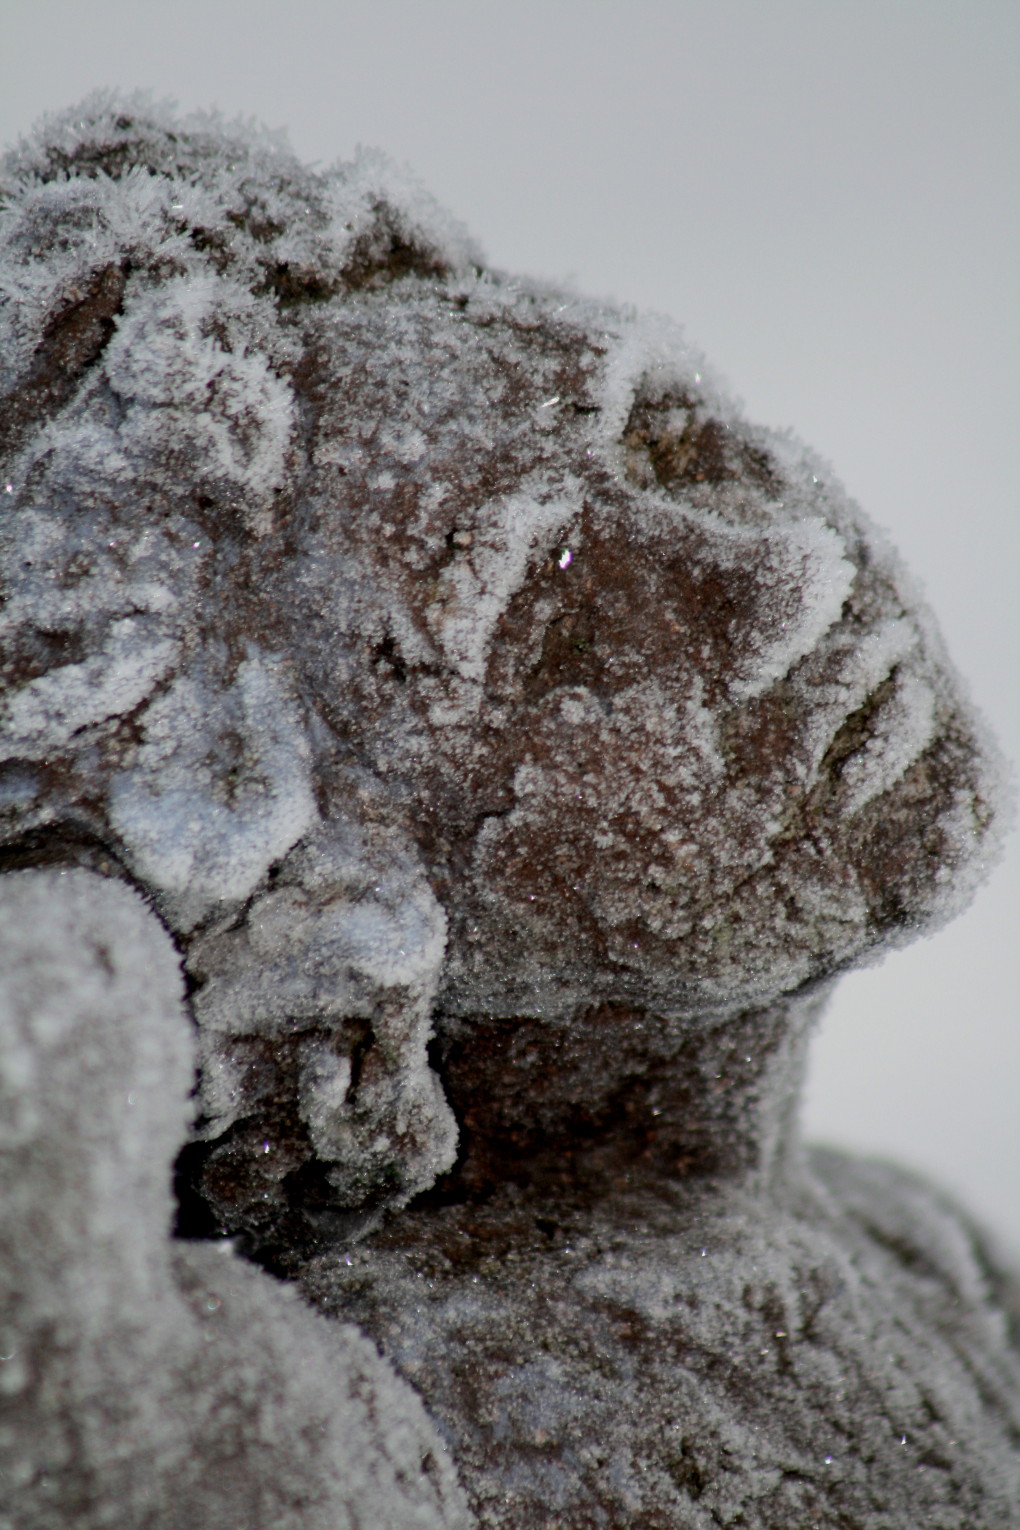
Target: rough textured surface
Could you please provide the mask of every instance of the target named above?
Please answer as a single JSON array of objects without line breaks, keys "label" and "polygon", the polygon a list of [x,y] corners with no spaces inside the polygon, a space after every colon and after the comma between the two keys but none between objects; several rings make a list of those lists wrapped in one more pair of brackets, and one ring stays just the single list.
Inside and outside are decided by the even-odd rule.
[{"label": "rough textured surface", "polygon": [[[411,1210],[366,1246],[312,1260],[302,1286],[320,1309],[358,1319],[423,1397],[449,1443],[482,1524],[515,1530],[638,1530],[811,1527],[898,1530],[1015,1526],[1020,1508],[1019,1306],[980,1235],[935,1193],[891,1169],[817,1155],[786,1196],[707,1193],[656,1175],[633,1175],[592,1204],[569,1195],[499,1195],[486,1203]],[[1002,1299],[1013,1304],[1012,1337]]]},{"label": "rough textured surface", "polygon": [[902,567],[821,463],[791,438],[749,426],[674,327],[486,271],[469,240],[407,177],[373,154],[324,174],[303,170],[275,140],[200,117],[183,123],[142,103],[95,99],[17,148],[0,171],[0,481],[3,557],[0,849],[3,867],[76,866],[142,889],[181,952],[198,1037],[198,1114],[176,1164],[182,1234],[227,1234],[330,1311],[356,1315],[430,1402],[484,1522],[508,1526],[905,1526],[919,1503],[933,1525],[1007,1525],[1016,1493],[1017,1359],[1006,1338],[1005,1280],[952,1210],[891,1174],[802,1159],[794,1106],[806,1034],[832,974],[951,915],[994,855],[999,770]]},{"label": "rough textured surface", "polygon": [[194,1040],[182,1006],[179,962],[165,932],[136,895],[115,882],[76,869],[17,873],[0,881],[0,1150],[5,1197],[0,1236],[0,1467],[4,1482],[0,1524],[20,1530],[88,1530],[112,1524],[138,1530],[230,1530],[239,1524],[308,1530],[373,1530],[384,1524],[440,1530],[469,1523],[451,1465],[418,1400],[350,1324],[331,1324],[307,1309],[293,1292],[242,1262],[229,1245],[171,1245],[171,1165],[190,1116]]}]

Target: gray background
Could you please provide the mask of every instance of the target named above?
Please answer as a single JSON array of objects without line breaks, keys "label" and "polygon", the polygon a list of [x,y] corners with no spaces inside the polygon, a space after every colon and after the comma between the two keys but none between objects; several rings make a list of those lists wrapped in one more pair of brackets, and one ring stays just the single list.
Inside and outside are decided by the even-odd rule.
[{"label": "gray background", "polygon": [[[300,156],[326,163],[368,142],[412,163],[435,194],[470,224],[495,265],[558,279],[680,318],[759,421],[792,426],[827,458],[872,517],[887,528],[927,588],[954,657],[1009,756],[1020,759],[1018,662],[1020,311],[1019,295],[1020,7],[1012,0],[710,0],[505,0],[374,0],[370,3],[244,0],[0,0],[0,141],[10,142],[43,112],[66,107],[97,86],[144,87],[189,107],[212,105],[287,128]],[[810,1135],[909,1161],[952,1187],[1020,1250],[1020,855],[1017,839],[968,914],[935,937],[843,981],[815,1047],[804,1115]]]}]

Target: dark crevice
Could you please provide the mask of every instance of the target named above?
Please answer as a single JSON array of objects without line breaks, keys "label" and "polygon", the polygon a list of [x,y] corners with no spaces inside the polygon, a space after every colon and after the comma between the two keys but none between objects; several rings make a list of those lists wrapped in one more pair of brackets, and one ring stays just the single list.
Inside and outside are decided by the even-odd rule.
[{"label": "dark crevice", "polygon": [[387,635],[372,648],[373,662],[386,664],[399,684],[405,684],[408,676],[408,669],[395,640],[391,635]]},{"label": "dark crevice", "polygon": [[[440,1023],[428,1055],[459,1124],[458,1164],[418,1201],[418,1205],[447,1205],[487,1199],[508,1184],[546,1206],[562,1196],[592,1204],[623,1176],[634,1174],[669,1180],[736,1176],[756,1167],[759,1158],[757,1097],[785,1030],[785,1019],[776,1020],[770,1040],[762,1042],[760,1012],[728,1023],[725,1035],[711,1031],[679,1040],[651,1014],[607,1003],[581,1014],[570,1028],[558,1029],[543,1019]],[[756,1027],[755,1063],[740,1062],[750,1052],[738,1039],[744,1027]],[[712,1086],[725,1066],[729,1081],[723,1093]]]},{"label": "dark crevice", "polygon": [[208,1144],[202,1140],[185,1144],[178,1154],[173,1173],[173,1191],[177,1206],[173,1230],[173,1236],[186,1240],[204,1240],[225,1236],[228,1230],[215,1215],[200,1189],[202,1167],[208,1150]]},{"label": "dark crevice", "polygon": [[5,686],[13,690],[57,668],[83,662],[90,654],[82,629],[60,629],[26,625],[13,635],[0,661],[0,670]]},{"label": "dark crevice", "polygon": [[277,1272],[312,1250],[361,1235],[376,1217],[376,1205],[388,1200],[392,1186],[367,1187],[362,1202],[354,1208],[345,1205],[330,1180],[331,1163],[318,1159],[300,1108],[300,1080],[303,1048],[310,1042],[327,1047],[340,1045],[351,1066],[350,1099],[354,1102],[375,1043],[370,1022],[348,1021],[340,1037],[316,1028],[276,1037],[246,1036],[233,1039],[233,1062],[245,1075],[246,1114],[214,1138],[187,1143],[178,1156],[173,1180],[178,1207],[174,1235],[188,1240],[230,1235],[239,1239],[247,1256]]},{"label": "dark crevice", "polygon": [[596,614],[593,607],[582,607],[566,611],[554,617],[548,624],[543,635],[541,656],[525,680],[524,693],[527,700],[535,701],[558,687],[571,686],[584,687],[596,694],[601,689],[604,667],[603,655],[598,643],[598,631]]},{"label": "dark crevice", "polygon": [[270,264],[261,290],[272,294],[281,310],[328,302],[343,289],[339,280],[312,267],[305,267],[286,261],[277,261]]},{"label": "dark crevice", "polygon": [[449,273],[449,267],[436,250],[416,242],[397,213],[386,202],[377,202],[372,210],[376,218],[371,227],[355,240],[344,263],[343,279],[348,290],[377,289],[409,276],[424,278],[445,278]]},{"label": "dark crevice", "polygon": [[98,835],[81,825],[64,823],[46,825],[22,835],[0,846],[0,874],[29,869],[34,870],[56,866],[83,868],[103,876],[124,881],[133,887],[138,886],[117,852]]},{"label": "dark crevice", "polygon": [[849,758],[859,752],[874,735],[876,716],[895,691],[898,671],[895,667],[886,678],[874,689],[860,706],[848,715],[830,742],[819,767],[819,775],[822,780],[839,781]]},{"label": "dark crevice", "polygon": [[775,463],[765,449],[743,439],[720,420],[705,416],[700,399],[683,391],[654,401],[638,400],[633,407],[621,437],[629,455],[628,474],[641,488],[656,484],[668,493],[677,493],[701,484],[714,485],[742,481],[777,499],[784,485]]},{"label": "dark crevice", "polygon": [[116,316],[120,313],[130,266],[126,261],[119,265],[107,265],[93,274],[83,294],[57,312],[46,323],[29,368],[12,391],[0,399],[0,461],[11,458],[25,442],[32,430],[53,417],[75,395],[84,374],[98,362],[114,333]]}]

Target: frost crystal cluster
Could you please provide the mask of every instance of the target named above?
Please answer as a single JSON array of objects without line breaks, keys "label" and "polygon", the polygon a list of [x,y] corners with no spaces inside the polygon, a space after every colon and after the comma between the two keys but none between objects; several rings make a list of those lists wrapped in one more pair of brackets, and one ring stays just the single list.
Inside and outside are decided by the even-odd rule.
[{"label": "frost crystal cluster", "polygon": [[0,1037],[2,1530],[225,1526],[677,1530],[1020,1525],[1020,1370],[1015,1289],[981,1234],[936,1193],[894,1171],[801,1149],[795,1099],[806,1034],[835,972],[948,917],[982,877],[997,840],[998,768],[900,564],[821,463],[790,437],[750,426],[674,327],[487,270],[469,239],[410,178],[373,153],[324,174],[303,169],[273,137],[133,101],[94,98],[12,150],[0,169],[0,937],[4,990]]}]

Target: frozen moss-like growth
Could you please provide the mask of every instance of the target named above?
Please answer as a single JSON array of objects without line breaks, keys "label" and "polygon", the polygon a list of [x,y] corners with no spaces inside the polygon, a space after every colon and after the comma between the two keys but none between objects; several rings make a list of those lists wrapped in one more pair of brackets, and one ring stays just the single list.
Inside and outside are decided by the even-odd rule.
[{"label": "frozen moss-like growth", "polygon": [[[180,952],[197,1039],[197,1116],[178,1125],[179,1233],[228,1235],[331,1312],[355,1314],[421,1391],[448,1438],[485,1524],[654,1525],[902,1524],[912,1502],[935,1524],[999,1525],[1015,1487],[1016,1375],[995,1263],[952,1212],[896,1179],[802,1157],[794,1127],[796,1089],[808,1027],[834,974],[949,917],[986,870],[999,834],[999,770],[901,565],[819,461],[789,437],[750,426],[676,328],[488,271],[463,231],[407,176],[372,154],[323,173],[304,170],[275,139],[203,117],[182,121],[143,102],[95,98],[11,152],[0,171],[0,467],[3,555],[0,841],[5,867],[74,866],[142,891]],[[946,1290],[932,1359],[913,1338],[896,1352],[915,1392],[889,1401],[882,1284],[895,1292],[893,1325],[919,1334]],[[917,1462],[855,1428],[865,1411],[921,1442]],[[772,1351],[786,1345],[750,1384],[726,1369]],[[887,1231],[908,1209],[919,1230],[902,1242]]]}]

